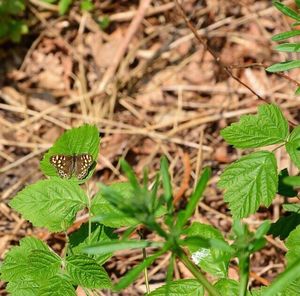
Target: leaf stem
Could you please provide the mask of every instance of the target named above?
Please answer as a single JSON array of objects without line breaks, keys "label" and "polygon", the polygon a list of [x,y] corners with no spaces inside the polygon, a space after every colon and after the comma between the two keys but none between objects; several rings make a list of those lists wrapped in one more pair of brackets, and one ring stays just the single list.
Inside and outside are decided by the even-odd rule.
[{"label": "leaf stem", "polygon": [[245,257],[239,258],[240,262],[239,266],[240,272],[240,283],[239,296],[246,296],[249,277],[249,258],[248,253]]},{"label": "leaf stem", "polygon": [[[150,294],[150,290],[149,281],[147,268],[146,266],[144,270],[145,282],[147,294]],[[143,255],[143,256],[144,261],[147,257],[146,249],[144,248],[142,249]]]},{"label": "leaf stem", "polygon": [[182,262],[189,270],[195,277],[204,287],[209,293],[212,296],[221,296],[221,295],[215,288],[205,277],[202,273],[200,269],[191,261],[181,249],[178,249],[178,251],[176,251],[176,254]]}]

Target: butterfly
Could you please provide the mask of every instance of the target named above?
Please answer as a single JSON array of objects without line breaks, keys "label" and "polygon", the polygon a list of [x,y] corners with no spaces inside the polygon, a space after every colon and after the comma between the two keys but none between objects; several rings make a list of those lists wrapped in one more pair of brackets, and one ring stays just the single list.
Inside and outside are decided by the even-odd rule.
[{"label": "butterfly", "polygon": [[68,179],[72,177],[74,174],[76,178],[80,180],[86,177],[91,166],[93,162],[93,158],[90,154],[84,153],[85,154],[73,155],[66,155],[60,154],[54,155],[50,157],[50,162],[56,169],[59,176],[63,178],[67,178]]}]

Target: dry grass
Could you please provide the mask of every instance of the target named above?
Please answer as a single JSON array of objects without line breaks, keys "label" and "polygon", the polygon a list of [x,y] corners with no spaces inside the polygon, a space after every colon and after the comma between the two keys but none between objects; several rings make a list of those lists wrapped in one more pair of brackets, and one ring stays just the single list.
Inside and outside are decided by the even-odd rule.
[{"label": "dry grass", "polygon": [[[10,198],[25,186],[43,177],[38,168],[39,161],[46,150],[65,129],[85,123],[96,124],[102,136],[101,154],[98,160],[96,173],[92,180],[92,185],[99,180],[108,183],[122,179],[117,160],[122,156],[134,166],[136,172],[140,174],[146,165],[151,173],[158,169],[160,155],[166,155],[171,163],[171,172],[178,204],[185,199],[191,191],[203,166],[212,166],[214,174],[204,199],[193,219],[211,224],[222,230],[226,237],[230,229],[231,216],[216,186],[218,176],[225,166],[239,157],[242,153],[228,147],[220,136],[220,130],[243,114],[254,113],[262,100],[280,105],[290,122],[298,123],[300,99],[294,96],[295,83],[285,77],[267,74],[262,65],[285,59],[286,55],[273,53],[271,36],[288,28],[289,21],[273,8],[270,1],[245,0],[241,1],[184,1],[184,12],[199,34],[216,56],[212,56],[203,45],[196,39],[172,1],[160,0],[130,1],[96,1],[96,9],[93,14],[83,13],[75,5],[67,16],[57,17],[52,9],[44,11],[39,0],[30,0],[29,11],[38,21],[32,28],[31,33],[18,45],[3,45],[0,54],[2,61],[0,80],[0,193],[0,254],[2,259],[8,249],[26,235],[34,235],[44,239],[59,253],[64,242],[62,237],[49,234],[43,229],[35,229],[11,210],[7,204]],[[251,285],[267,285],[283,268],[285,248],[281,242],[270,237],[268,247],[252,257]],[[142,259],[141,251],[122,252],[107,264],[113,279],[123,274]],[[263,209],[246,220],[255,229],[266,217],[276,221],[280,214],[280,200],[276,199],[269,210]],[[150,271],[151,289],[164,281],[167,258],[161,258]],[[111,25],[105,32],[100,29],[94,18],[104,14],[110,15]],[[145,288],[143,278],[121,295],[141,295]],[[189,277],[188,271],[179,262],[174,270],[177,278]],[[291,166],[284,152],[279,150],[277,156],[280,168]],[[237,280],[236,264],[232,261],[230,276]],[[295,70],[289,74],[295,78],[299,71]],[[234,76],[226,74],[225,67],[230,70]],[[0,294],[5,295],[3,283]],[[242,86],[241,81],[249,87]]]}]

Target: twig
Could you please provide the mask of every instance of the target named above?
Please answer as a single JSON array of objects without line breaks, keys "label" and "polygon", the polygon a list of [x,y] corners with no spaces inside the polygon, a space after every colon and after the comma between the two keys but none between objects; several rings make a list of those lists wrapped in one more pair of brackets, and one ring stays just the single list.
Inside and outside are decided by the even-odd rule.
[{"label": "twig", "polygon": [[249,91],[261,100],[265,102],[269,102],[267,100],[262,97],[254,90],[252,88],[242,81],[235,75],[231,72],[230,67],[229,67],[223,63],[219,56],[214,52],[212,48],[211,48],[207,45],[207,41],[202,38],[198,33],[197,30],[188,19],[182,7],[179,3],[178,0],[175,0],[176,5],[185,22],[194,35],[197,40],[204,46],[204,49],[208,51],[219,65],[226,73],[240,84],[247,88]]},{"label": "twig", "polygon": [[111,64],[105,72],[101,81],[98,88],[98,92],[101,93],[104,91],[107,85],[113,77],[118,67],[120,62],[126,51],[126,50],[143,19],[147,9],[151,2],[151,0],[141,0],[140,5],[135,16],[130,24],[127,32],[122,43],[120,45]]}]

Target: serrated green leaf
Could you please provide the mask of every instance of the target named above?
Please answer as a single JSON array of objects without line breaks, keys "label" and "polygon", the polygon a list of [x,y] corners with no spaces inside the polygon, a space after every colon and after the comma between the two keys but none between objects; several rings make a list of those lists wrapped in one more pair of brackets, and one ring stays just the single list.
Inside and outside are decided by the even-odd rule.
[{"label": "serrated green leaf", "polygon": [[280,41],[290,38],[300,35],[300,30],[290,30],[292,31],[283,32],[273,36],[271,39],[274,41]]},{"label": "serrated green leaf", "polygon": [[[236,281],[229,279],[227,279],[223,278],[225,279],[220,279],[216,284],[215,282],[214,287],[220,292],[222,296],[238,296],[239,294],[239,283]],[[248,293],[247,296],[249,295]]]},{"label": "serrated green leaf", "polygon": [[61,258],[53,252],[42,250],[31,250],[30,254],[28,259],[30,263],[32,271],[33,274],[34,272],[34,277],[39,279],[48,278],[53,276],[59,272],[62,262]]},{"label": "serrated green leaf", "polygon": [[148,295],[151,296],[163,296],[167,295],[172,296],[183,296],[181,295],[190,296],[204,296],[204,289],[202,285],[196,280],[192,279],[180,279],[182,280],[177,280],[172,282],[171,281],[169,285],[165,285],[153,291]]},{"label": "serrated green leaf", "polygon": [[57,171],[54,166],[50,162],[50,157],[54,155],[60,154],[67,155],[77,155],[86,153],[92,155],[94,163],[91,167],[87,176],[82,180],[78,180],[74,177],[71,178],[80,183],[85,181],[92,176],[95,167],[95,163],[97,160],[99,149],[99,144],[100,142],[98,129],[93,125],[89,125],[85,124],[85,125],[67,131],[59,137],[55,143],[44,156],[40,164],[41,169],[45,175],[51,177],[58,176]]},{"label": "serrated green leaf", "polygon": [[297,127],[293,129],[288,139],[288,141],[285,146],[286,146],[286,149],[294,164],[300,169],[300,126],[297,126]]},{"label": "serrated green leaf", "polygon": [[[137,220],[129,217],[112,205],[103,195],[100,190],[93,199],[91,207],[91,213],[95,216],[102,216],[101,224],[110,227],[117,228],[126,226],[126,227],[135,225],[139,224]],[[128,200],[128,201],[132,199],[133,195],[133,189],[130,183],[126,182],[120,183],[115,183],[109,186],[121,195],[124,201]]]},{"label": "serrated green leaf", "polygon": [[28,237],[20,240],[20,246],[13,247],[6,255],[0,270],[1,272],[1,279],[9,282],[7,286],[7,291],[13,296],[30,296],[34,295],[38,296],[55,295],[59,296],[64,295],[71,296],[75,296],[75,291],[71,283],[60,274],[60,269],[61,261],[60,257],[50,250],[46,244],[39,240],[32,237]]},{"label": "serrated green leaf", "polygon": [[[69,244],[70,254],[77,255],[83,253],[83,249],[91,245],[92,245],[113,240],[116,240],[118,236],[114,233],[114,229],[105,226],[98,223],[92,223],[91,234],[89,238],[89,226],[87,222],[80,227],[80,229],[70,235],[69,240]],[[94,258],[98,264],[102,264],[112,256],[112,252],[104,255],[95,255]]]},{"label": "serrated green leaf", "polygon": [[296,262],[299,261],[300,257],[300,225],[299,225],[290,233],[286,242],[286,246],[288,250],[287,254],[286,252],[286,257],[288,265],[288,266],[291,265]]},{"label": "serrated green leaf", "polygon": [[45,227],[54,232],[64,231],[72,224],[78,211],[84,208],[88,205],[88,200],[85,194],[79,186],[78,184],[69,180],[65,180],[58,178],[52,178],[48,180],[43,180],[28,186],[17,194],[11,201],[10,204],[15,210],[22,214],[24,218],[30,221],[34,226],[41,227]]},{"label": "serrated green leaf", "polygon": [[279,177],[278,184],[278,191],[277,193],[285,197],[292,197],[297,196],[297,191],[294,190],[292,186],[285,183],[286,177],[288,177],[289,176],[288,171],[287,169],[282,169],[284,170],[281,170],[278,176]]},{"label": "serrated green leaf", "polygon": [[69,281],[65,278],[61,276],[58,275],[48,279],[42,283],[38,291],[40,291],[35,295],[40,296],[75,296],[77,295],[73,286],[70,281]]},{"label": "serrated green leaf", "polygon": [[[192,258],[193,262],[201,267],[205,271],[219,277],[226,277],[230,258],[231,257],[229,253],[223,251],[213,247],[209,248],[204,248],[200,246],[189,246],[189,249],[192,254]],[[213,238],[221,240],[225,242],[222,235],[219,230],[210,225],[203,224],[195,222],[184,232],[187,236],[187,238],[197,236],[199,236],[205,239],[211,239]]]},{"label": "serrated green leaf", "polygon": [[279,107],[273,104],[265,104],[258,107],[258,115],[245,115],[241,116],[240,121],[232,124],[221,131],[222,137],[230,144],[238,148],[248,148],[261,147],[284,142],[288,136],[288,122],[284,117]]},{"label": "serrated green leaf", "polygon": [[277,45],[274,49],[278,51],[285,52],[300,52],[300,43],[282,43],[284,44]]},{"label": "serrated green leaf", "polygon": [[68,10],[73,1],[74,0],[60,0],[59,3],[59,11],[60,15],[64,15]]},{"label": "serrated green leaf", "polygon": [[279,236],[282,240],[286,238],[290,233],[293,230],[300,224],[300,214],[296,213],[293,213],[286,216],[280,217],[276,222],[272,224],[268,233],[268,234],[272,234],[275,237]]},{"label": "serrated green leaf", "polygon": [[297,21],[300,21],[300,15],[295,11],[288,7],[282,3],[278,1],[273,1],[273,5],[280,11],[284,14],[288,16]]},{"label": "serrated green leaf", "polygon": [[[35,238],[31,237],[27,237],[20,240],[20,246],[12,247],[10,251],[6,255],[3,263],[1,266],[1,279],[8,281],[14,281],[18,280],[23,277],[24,274],[26,274],[26,270],[31,273],[31,266],[29,263],[29,259],[30,253],[34,250],[39,250],[43,251],[50,252],[48,247],[45,243]],[[28,280],[32,280],[34,278],[34,274],[31,274]]]},{"label": "serrated green leaf", "polygon": [[256,212],[260,205],[269,206],[276,194],[278,185],[277,164],[274,154],[268,151],[259,151],[247,155],[243,157],[227,167],[222,174],[218,184],[219,188],[225,189],[224,201],[228,202],[234,218],[241,218],[246,217]]},{"label": "serrated green leaf", "polygon": [[93,259],[84,254],[78,255],[68,256],[66,262],[66,269],[68,273],[74,282],[75,283],[84,287],[89,288],[110,288],[111,284],[110,280],[104,268],[101,266]]},{"label": "serrated green leaf", "polygon": [[266,67],[266,71],[273,73],[276,72],[280,72],[289,70],[300,67],[300,60],[289,60],[291,61],[287,61],[274,64],[267,68]]}]

